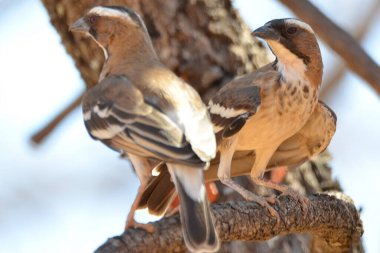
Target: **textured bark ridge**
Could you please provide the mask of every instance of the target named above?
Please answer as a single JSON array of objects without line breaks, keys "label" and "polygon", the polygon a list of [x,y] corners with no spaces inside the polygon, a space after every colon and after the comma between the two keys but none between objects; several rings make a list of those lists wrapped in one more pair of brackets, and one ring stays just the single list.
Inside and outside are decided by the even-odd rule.
[{"label": "textured bark ridge", "polygon": [[[163,63],[196,88],[206,100],[223,84],[229,81],[238,74],[247,73],[268,62],[267,52],[261,43],[250,35],[250,31],[233,8],[229,0],[125,0],[42,0],[50,16],[52,23],[62,38],[62,42],[68,52],[73,58],[87,87],[93,86],[97,81],[104,59],[101,49],[91,39],[79,34],[74,34],[68,31],[69,26],[93,6],[102,5],[116,5],[127,6],[137,11],[144,19],[153,41],[154,46]],[[73,102],[39,131],[31,137],[33,144],[41,144],[44,140],[68,114],[80,105],[81,93]]]}]

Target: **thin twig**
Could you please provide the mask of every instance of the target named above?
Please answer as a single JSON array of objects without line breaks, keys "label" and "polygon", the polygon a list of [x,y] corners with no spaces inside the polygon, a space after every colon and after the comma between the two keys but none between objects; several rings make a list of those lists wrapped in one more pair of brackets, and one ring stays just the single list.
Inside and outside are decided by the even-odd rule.
[{"label": "thin twig", "polygon": [[[353,37],[360,43],[368,32],[378,15],[380,8],[380,1],[376,1],[369,9],[369,11],[365,14],[366,18],[365,20],[361,20],[359,25],[355,29],[353,33]],[[320,98],[324,98],[330,94],[333,89],[339,84],[347,69],[346,65],[343,61],[339,61],[334,67],[333,73],[332,73],[330,78],[325,81],[320,92]]]},{"label": "thin twig", "polygon": [[61,123],[62,120],[81,104],[83,93],[82,93],[60,113],[55,117],[44,127],[40,130],[34,134],[32,135],[31,139],[34,145],[35,144],[41,144],[46,137],[55,129],[57,125]]}]

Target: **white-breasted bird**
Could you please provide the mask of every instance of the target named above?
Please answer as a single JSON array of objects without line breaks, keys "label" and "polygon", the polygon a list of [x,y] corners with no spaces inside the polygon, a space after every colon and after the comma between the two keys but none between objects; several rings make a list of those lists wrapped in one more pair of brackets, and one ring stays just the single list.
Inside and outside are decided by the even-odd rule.
[{"label": "white-breasted bird", "polygon": [[[288,187],[263,180],[262,176],[268,166],[281,165],[293,165],[304,160],[321,151],[316,145],[326,139],[328,144],[335,130],[334,114],[322,104],[318,104],[319,87],[322,79],[323,65],[320,51],[316,37],[311,27],[302,21],[293,18],[272,20],[252,33],[265,40],[276,57],[275,61],[249,74],[238,77],[221,88],[209,101],[209,109],[217,140],[218,149],[220,153],[217,177],[224,183],[237,191],[248,200],[253,200],[268,208],[272,215],[277,216],[277,212],[269,205],[266,200],[248,191],[233,181],[230,176],[239,174],[241,170],[247,174],[246,164],[250,164],[250,175],[254,183],[278,190],[284,193],[292,195],[300,200],[303,205],[305,200]],[[170,192],[170,187],[164,187],[165,183],[159,183],[159,178],[155,178],[147,189],[140,204],[141,207],[146,206],[154,213],[164,212],[166,206],[161,203],[169,201],[168,197],[160,199],[159,191]],[[233,161],[234,153],[243,153],[244,165],[238,154]],[[248,163],[245,154],[252,153],[251,163]],[[314,123],[321,121],[325,123],[323,128]],[[230,166],[232,162],[241,165],[234,168]],[[205,175],[211,175],[215,170],[210,169]],[[164,178],[165,174],[160,177]]]},{"label": "white-breasted bird", "polygon": [[275,61],[249,74],[237,78],[221,88],[209,102],[209,109],[215,131],[218,137],[218,148],[220,152],[220,162],[218,170],[218,176],[221,181],[237,191],[248,200],[254,200],[267,207],[272,214],[277,214],[268,204],[266,200],[253,194],[231,180],[231,162],[235,151],[255,151],[255,160],[250,172],[251,178],[255,184],[275,189],[284,193],[298,197],[289,187],[263,180],[262,176],[271,158],[280,145],[287,139],[299,131],[305,124],[311,116],[318,101],[319,88],[322,79],[323,65],[320,51],[315,33],[309,25],[298,19],[290,18],[269,21],[263,26],[255,30],[252,34],[265,40],[276,57]]},{"label": "white-breasted bird", "polygon": [[[284,141],[280,145],[272,156],[268,163],[267,170],[280,166],[285,166],[292,169],[311,159],[326,149],[330,142],[336,130],[336,116],[333,110],[328,107],[327,105],[320,101],[315,108],[305,125],[296,133]],[[147,208],[151,214],[158,215],[163,215],[171,202],[175,193],[174,185],[170,180],[170,175],[165,167],[162,163],[159,169],[160,173],[151,180],[144,192],[140,201],[139,208]],[[249,175],[254,164],[255,160],[255,150],[250,150],[246,151],[236,151],[232,158],[230,176],[232,177],[245,175]],[[204,172],[205,181],[215,181],[219,179],[217,174],[220,161],[220,156],[216,156],[211,162],[210,168]]]},{"label": "white-breasted bird", "polygon": [[126,226],[144,226],[134,221],[134,212],[151,173],[151,167],[147,159],[152,158],[165,162],[179,193],[181,204],[181,222],[186,245],[192,252],[216,252],[220,247],[206,195],[202,173],[216,153],[216,143],[212,125],[206,108],[197,92],[160,62],[156,54],[147,30],[141,17],[130,8],[115,6],[98,6],[90,9],[86,15],[75,22],[71,27],[72,31],[85,33],[92,37],[103,50],[106,58],[99,80],[99,83],[87,91],[83,99],[83,114],[86,127],[91,137],[102,142],[111,148],[122,153],[127,153],[141,182],[139,190],[128,217]]}]

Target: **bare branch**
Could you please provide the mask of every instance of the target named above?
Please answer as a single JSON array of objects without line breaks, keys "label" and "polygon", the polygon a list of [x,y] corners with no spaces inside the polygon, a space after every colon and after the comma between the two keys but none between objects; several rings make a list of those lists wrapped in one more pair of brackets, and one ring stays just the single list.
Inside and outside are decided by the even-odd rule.
[{"label": "bare branch", "polygon": [[355,40],[355,39],[331,20],[309,1],[289,0],[279,0],[295,13],[299,17],[311,25],[318,35],[336,52],[343,58],[350,69],[361,77],[380,95],[380,68],[377,64],[364,50]]},{"label": "bare branch", "polygon": [[[240,202],[217,204],[212,206],[218,232],[222,243],[237,240],[249,241],[254,240],[267,240],[278,235],[309,232],[319,239],[318,243],[323,243],[326,252],[344,252],[358,242],[363,232],[362,224],[358,213],[353,204],[344,197],[325,195],[311,195],[309,201],[307,212],[303,212],[298,202],[289,196],[280,196],[273,206],[278,212],[280,217],[280,222],[276,226],[276,218],[271,216],[267,210],[256,203],[248,202]],[[185,248],[182,237],[179,216],[165,218],[152,224],[156,227],[156,233],[150,234],[140,229],[129,229],[121,235],[109,239],[97,249],[95,253],[136,252],[185,252]]]},{"label": "bare branch", "polygon": [[81,94],[72,102],[61,112],[56,116],[45,126],[31,137],[33,144],[41,144],[43,141],[65,118],[67,116],[75,109],[81,104],[83,94]]},{"label": "bare branch", "polygon": [[[375,20],[378,16],[378,13],[380,9],[380,1],[376,1],[374,4],[366,14],[366,19],[359,21],[360,23],[355,29],[352,35],[359,44],[367,34]],[[343,77],[346,72],[347,67],[344,62],[339,61],[335,67],[331,77],[326,80],[320,92],[320,98],[324,98],[333,91],[339,82]]]}]

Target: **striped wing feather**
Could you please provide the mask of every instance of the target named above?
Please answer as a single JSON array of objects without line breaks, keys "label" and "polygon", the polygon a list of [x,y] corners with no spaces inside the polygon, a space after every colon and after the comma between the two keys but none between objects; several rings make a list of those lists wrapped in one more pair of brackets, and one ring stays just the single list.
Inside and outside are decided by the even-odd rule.
[{"label": "striped wing feather", "polygon": [[89,133],[93,138],[101,141],[115,150],[130,152],[140,156],[153,157],[170,162],[176,162],[189,165],[198,166],[203,163],[196,155],[193,151],[190,144],[186,140],[183,132],[176,122],[171,119],[159,108],[155,107],[153,102],[144,98],[140,90],[130,83],[128,79],[122,76],[111,76],[106,78],[100,83],[85,94],[83,101],[83,109],[85,125]]}]

